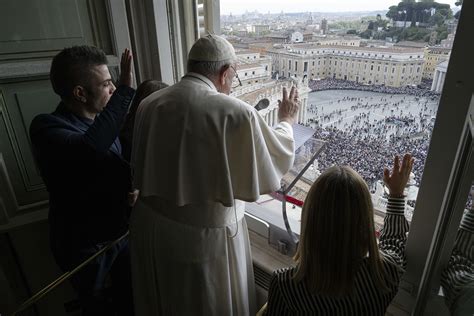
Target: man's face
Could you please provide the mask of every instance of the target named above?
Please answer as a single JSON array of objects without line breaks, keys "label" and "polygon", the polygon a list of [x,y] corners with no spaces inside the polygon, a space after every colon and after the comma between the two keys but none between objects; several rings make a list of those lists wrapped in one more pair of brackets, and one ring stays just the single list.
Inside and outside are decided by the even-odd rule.
[{"label": "man's face", "polygon": [[95,114],[102,112],[107,104],[111,96],[116,89],[112,81],[107,65],[99,65],[91,68],[91,71],[89,79],[86,90],[87,92],[87,99],[86,106],[88,112]]},{"label": "man's face", "polygon": [[224,72],[225,77],[224,79],[225,81],[223,85],[222,86],[222,91],[219,92],[229,95],[232,89],[232,84],[233,86],[234,79],[236,76],[237,75],[235,65],[230,67]]}]

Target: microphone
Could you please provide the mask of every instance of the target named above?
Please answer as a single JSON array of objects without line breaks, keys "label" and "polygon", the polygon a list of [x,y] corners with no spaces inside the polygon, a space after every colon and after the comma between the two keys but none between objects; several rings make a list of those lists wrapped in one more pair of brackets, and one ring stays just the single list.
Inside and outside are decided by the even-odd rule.
[{"label": "microphone", "polygon": [[262,110],[268,107],[270,103],[270,101],[266,98],[261,99],[255,106],[255,109],[258,111]]}]

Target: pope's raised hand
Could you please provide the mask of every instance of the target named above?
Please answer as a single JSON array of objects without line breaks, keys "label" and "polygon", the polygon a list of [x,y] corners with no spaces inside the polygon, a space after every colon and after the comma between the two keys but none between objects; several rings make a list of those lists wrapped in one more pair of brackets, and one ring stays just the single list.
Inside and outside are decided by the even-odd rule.
[{"label": "pope's raised hand", "polygon": [[289,96],[287,90],[284,86],[283,91],[283,100],[279,101],[279,105],[278,118],[280,122],[283,121],[287,122],[292,125],[296,122],[297,115],[299,108],[298,92],[297,87],[293,86],[290,91]]}]

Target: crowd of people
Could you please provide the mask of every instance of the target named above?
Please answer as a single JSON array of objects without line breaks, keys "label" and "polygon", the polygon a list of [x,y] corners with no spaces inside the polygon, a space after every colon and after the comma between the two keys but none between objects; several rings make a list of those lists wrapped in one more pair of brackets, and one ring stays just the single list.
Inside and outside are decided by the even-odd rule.
[{"label": "crowd of people", "polygon": [[375,182],[382,179],[381,169],[389,163],[389,157],[405,152],[410,151],[417,162],[413,169],[415,185],[419,186],[434,123],[432,119],[436,114],[436,106],[431,98],[403,96],[382,95],[380,96],[345,96],[318,104],[309,104],[308,109],[308,125],[316,129],[315,138],[323,140],[327,142],[326,148],[322,151],[318,159],[319,167],[321,171],[335,164],[344,164],[351,165],[356,171],[360,173],[370,186],[375,186]]},{"label": "crowd of people", "polygon": [[417,162],[413,168],[413,172],[415,176],[415,184],[419,185],[428,148],[430,135],[425,135],[421,138],[413,139],[401,137],[393,137],[389,143],[380,139],[382,137],[377,134],[364,136],[363,138],[359,137],[359,132],[364,129],[359,126],[354,134],[334,128],[325,128],[317,127],[314,136],[327,142],[325,149],[322,151],[318,159],[319,169],[324,170],[335,164],[350,165],[359,173],[370,186],[374,186],[377,180],[381,180],[383,167],[389,164],[392,157],[396,154],[411,151]]},{"label": "crowd of people", "polygon": [[308,84],[309,88],[313,91],[334,90],[354,90],[376,92],[391,94],[400,94],[413,95],[421,97],[429,97],[435,99],[439,97],[439,93],[429,90],[427,85],[395,87],[388,86],[382,85],[366,85],[359,83],[351,81],[338,79],[326,78],[328,79],[316,80],[310,80]]}]

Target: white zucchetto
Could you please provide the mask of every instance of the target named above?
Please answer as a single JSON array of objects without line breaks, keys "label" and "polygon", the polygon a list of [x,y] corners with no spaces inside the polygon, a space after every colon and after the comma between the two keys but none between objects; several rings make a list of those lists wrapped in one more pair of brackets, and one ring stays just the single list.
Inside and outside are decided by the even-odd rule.
[{"label": "white zucchetto", "polygon": [[195,42],[191,49],[189,53],[188,59],[191,60],[209,62],[215,62],[232,59],[236,59],[235,51],[232,45],[227,40],[220,36],[211,34],[209,34],[203,37],[202,37]]}]

